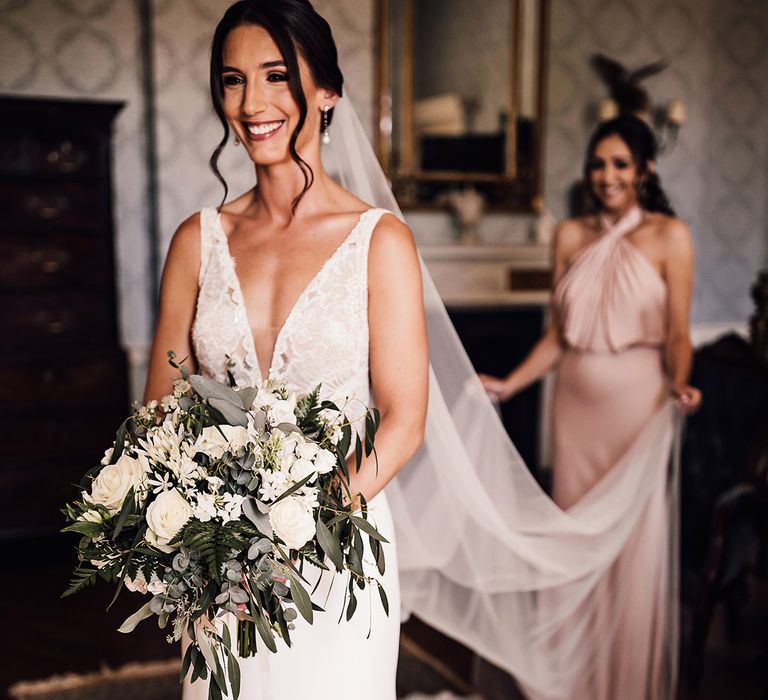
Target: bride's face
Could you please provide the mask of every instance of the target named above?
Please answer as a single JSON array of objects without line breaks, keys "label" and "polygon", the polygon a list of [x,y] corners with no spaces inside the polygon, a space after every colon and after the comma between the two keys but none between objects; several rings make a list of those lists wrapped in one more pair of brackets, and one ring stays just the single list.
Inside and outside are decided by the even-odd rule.
[{"label": "bride's face", "polygon": [[638,201],[637,185],[639,176],[638,169],[628,145],[619,136],[614,134],[603,139],[597,143],[589,165],[590,183],[593,192],[607,211],[626,211]]},{"label": "bride's face", "polygon": [[[288,70],[282,55],[268,31],[257,25],[242,25],[231,31],[227,37],[223,49],[222,76],[224,113],[234,134],[239,138],[254,162],[259,165],[271,165],[291,160],[289,149],[290,138],[299,121],[300,111],[290,91]],[[304,58],[297,52],[302,87],[306,97],[308,113],[295,147],[299,153],[305,153],[314,145],[319,148],[319,134],[321,113],[324,106],[332,107],[337,99],[332,92],[316,87]]]}]

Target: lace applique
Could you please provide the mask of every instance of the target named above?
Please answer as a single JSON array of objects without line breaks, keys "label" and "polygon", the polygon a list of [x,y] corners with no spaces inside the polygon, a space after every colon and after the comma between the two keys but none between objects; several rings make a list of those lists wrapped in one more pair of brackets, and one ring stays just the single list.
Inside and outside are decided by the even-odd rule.
[{"label": "lace applique", "polygon": [[[372,209],[362,214],[354,228],[322,267],[296,301],[276,339],[269,376],[284,381],[294,390],[307,391],[322,383],[322,396],[336,399],[353,396],[365,402],[369,402],[368,329],[368,253],[371,235],[386,210]],[[201,213],[201,268],[196,316],[192,328],[192,342],[201,373],[225,382],[228,365],[238,384],[254,384],[260,382],[260,371],[240,286],[219,217],[215,209],[204,209]]]}]

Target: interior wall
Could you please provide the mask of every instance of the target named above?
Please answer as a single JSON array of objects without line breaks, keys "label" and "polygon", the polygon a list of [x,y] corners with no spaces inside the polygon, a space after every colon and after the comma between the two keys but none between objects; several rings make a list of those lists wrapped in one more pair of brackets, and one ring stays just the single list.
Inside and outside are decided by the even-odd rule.
[{"label": "interior wall", "polygon": [[[601,50],[633,66],[665,56],[672,68],[647,83],[658,100],[681,98],[688,104],[689,118],[674,149],[657,164],[675,205],[694,232],[698,267],[693,316],[696,323],[743,322],[752,310],[747,291],[759,267],[768,264],[768,109],[768,6],[763,0],[551,0],[546,139],[545,190],[547,208],[558,218],[566,213],[566,193],[580,172],[584,146],[593,123],[590,110],[605,91],[589,69],[589,54]],[[140,355],[149,341],[154,301],[150,287],[147,181],[139,41],[141,29],[137,0],[0,0],[0,93],[125,100],[115,131],[115,189],[121,330],[125,345]],[[213,27],[230,0],[152,0],[155,51],[154,98],[157,105],[159,260],[163,260],[168,241],[179,222],[203,206],[217,204],[223,192],[207,167],[208,156],[221,134],[209,103],[207,80],[209,43]],[[348,93],[372,134],[374,113],[375,0],[316,0],[315,7],[330,20],[338,45]],[[480,233],[490,241],[520,242],[531,232],[531,218],[493,214],[484,220]],[[454,232],[450,218],[443,214],[413,214],[408,217],[421,244],[449,242]],[[253,176],[241,150],[229,146],[223,159],[224,170],[234,194],[252,185]]]}]

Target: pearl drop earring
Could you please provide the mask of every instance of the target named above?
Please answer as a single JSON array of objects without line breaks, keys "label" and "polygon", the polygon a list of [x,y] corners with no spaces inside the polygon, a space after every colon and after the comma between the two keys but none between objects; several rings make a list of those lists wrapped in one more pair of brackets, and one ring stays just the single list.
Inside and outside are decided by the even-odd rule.
[{"label": "pearl drop earring", "polygon": [[322,118],[322,131],[321,140],[322,144],[327,145],[330,143],[329,123],[328,112],[330,106],[326,105],[323,107]]}]

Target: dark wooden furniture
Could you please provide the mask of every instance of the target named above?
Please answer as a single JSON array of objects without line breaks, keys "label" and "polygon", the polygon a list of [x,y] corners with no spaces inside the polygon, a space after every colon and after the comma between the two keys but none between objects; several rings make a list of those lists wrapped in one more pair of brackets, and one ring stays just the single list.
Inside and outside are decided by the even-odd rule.
[{"label": "dark wooden furniture", "polygon": [[765,577],[768,534],[768,365],[758,352],[739,336],[727,335],[695,352],[691,383],[702,390],[705,400],[700,411],[688,420],[683,446],[682,473],[682,598],[690,618],[689,637],[683,651],[688,689],[694,691],[699,688],[706,670],[707,642],[715,610],[722,605],[729,642],[737,641],[740,637],[753,576]]},{"label": "dark wooden furniture", "polygon": [[0,339],[0,540],[46,534],[62,527],[61,505],[77,493],[70,485],[99,460],[128,408],[126,359],[118,341],[114,263],[110,141],[112,121],[123,104],[0,97]]},{"label": "dark wooden furniture", "polygon": [[[545,306],[537,305],[515,305],[517,306],[453,307],[448,308],[450,317],[473,365],[478,372],[500,377],[505,375],[524,359],[539,339],[543,331]],[[538,446],[541,403],[541,384],[536,383],[501,406],[502,420],[515,446],[537,480],[541,481],[542,477]]]}]

